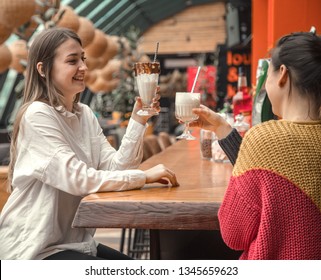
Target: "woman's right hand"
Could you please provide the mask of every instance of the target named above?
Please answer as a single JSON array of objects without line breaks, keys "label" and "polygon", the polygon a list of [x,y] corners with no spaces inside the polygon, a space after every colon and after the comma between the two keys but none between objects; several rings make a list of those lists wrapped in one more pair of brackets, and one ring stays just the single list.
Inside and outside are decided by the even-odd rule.
[{"label": "woman's right hand", "polygon": [[193,113],[194,113],[200,117],[196,120],[192,121],[189,125],[191,127],[199,127],[204,129],[207,130],[213,131],[219,139],[225,138],[232,130],[231,126],[224,118],[207,107],[203,105],[200,105],[200,108],[195,108],[193,109]]},{"label": "woman's right hand", "polygon": [[146,184],[150,183],[154,183],[157,182],[163,184],[168,184],[168,179],[173,187],[179,186],[179,185],[178,181],[177,181],[175,173],[166,167],[162,164],[159,164],[149,169],[144,171],[146,175]]},{"label": "woman's right hand", "polygon": [[[147,121],[153,116],[140,116],[136,113],[143,108],[143,103],[141,97],[137,96],[135,98],[135,102],[131,116],[131,118],[144,125],[148,122]],[[155,111],[160,112],[160,101],[159,103],[160,97],[160,88],[161,87],[157,86],[155,96],[152,101],[151,107],[155,110]]]}]

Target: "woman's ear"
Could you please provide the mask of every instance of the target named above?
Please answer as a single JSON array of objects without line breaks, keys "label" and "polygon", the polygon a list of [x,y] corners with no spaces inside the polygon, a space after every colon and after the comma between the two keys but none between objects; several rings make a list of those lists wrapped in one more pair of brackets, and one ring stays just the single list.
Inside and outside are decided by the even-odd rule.
[{"label": "woman's ear", "polygon": [[37,66],[37,70],[40,75],[40,76],[45,77],[45,75],[43,71],[43,63],[42,62],[38,62],[36,66]]},{"label": "woman's ear", "polygon": [[286,66],[282,64],[280,67],[279,72],[280,76],[278,82],[278,86],[281,87],[282,87],[287,83],[288,79],[288,70]]}]

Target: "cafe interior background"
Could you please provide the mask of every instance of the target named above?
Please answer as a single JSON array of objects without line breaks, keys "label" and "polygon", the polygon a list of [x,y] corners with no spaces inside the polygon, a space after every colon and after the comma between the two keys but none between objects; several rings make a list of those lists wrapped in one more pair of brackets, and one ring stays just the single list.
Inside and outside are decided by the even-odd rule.
[{"label": "cafe interior background", "polygon": [[[174,141],[179,125],[174,112],[175,93],[179,91],[190,91],[199,65],[201,69],[194,91],[201,92],[201,102],[218,112],[227,112],[232,109],[232,99],[237,90],[238,74],[241,66],[246,76],[248,91],[254,101],[257,87],[257,72],[259,60],[268,56],[268,52],[279,37],[287,33],[298,31],[309,31],[313,25],[318,33],[321,29],[321,1],[317,0],[165,0],[158,1],[150,0],[93,0],[0,0],[0,164],[2,168],[8,164],[9,156],[10,134],[17,110],[21,104],[28,47],[37,33],[43,29],[59,26],[73,29],[82,39],[87,58],[88,72],[86,79],[86,89],[81,96],[81,102],[88,104],[96,114],[109,141],[117,148],[126,127],[135,98],[138,94],[132,69],[135,62],[152,61],[155,57],[160,62],[161,70],[159,81],[161,97],[161,111],[159,115],[152,118],[146,136],[165,134],[170,136],[170,140]],[[118,249],[124,250],[124,231],[112,230],[97,230],[97,237]],[[0,173],[0,211],[7,196],[4,190],[6,171]],[[144,250],[135,258],[139,258],[148,253],[148,237],[144,231],[139,237],[144,244]],[[126,237],[128,253],[133,244],[134,232],[132,236]],[[155,55],[157,41],[160,45]]]}]

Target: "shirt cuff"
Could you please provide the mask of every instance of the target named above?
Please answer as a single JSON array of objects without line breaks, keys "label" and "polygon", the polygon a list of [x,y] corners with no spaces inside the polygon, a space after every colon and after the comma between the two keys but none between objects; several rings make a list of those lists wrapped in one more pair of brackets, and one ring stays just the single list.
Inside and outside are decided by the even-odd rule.
[{"label": "shirt cuff", "polygon": [[131,138],[138,139],[142,137],[142,136],[145,132],[148,125],[147,123],[144,125],[138,122],[131,118],[130,118],[128,123],[127,130],[130,131],[131,131]]},{"label": "shirt cuff", "polygon": [[137,170],[128,170],[126,171],[130,179],[129,179],[131,183],[130,185],[130,189],[137,189],[141,188],[145,185],[146,181],[146,175],[144,171],[136,169]]}]

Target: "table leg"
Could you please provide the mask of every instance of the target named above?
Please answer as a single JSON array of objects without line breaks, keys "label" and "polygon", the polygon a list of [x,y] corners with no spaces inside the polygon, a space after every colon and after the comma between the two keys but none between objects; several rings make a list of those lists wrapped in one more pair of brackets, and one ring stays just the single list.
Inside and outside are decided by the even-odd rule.
[{"label": "table leg", "polygon": [[210,259],[214,260],[221,259],[238,259],[241,253],[233,250],[227,247],[222,239],[220,232],[216,230],[210,231],[204,230],[151,230],[150,235],[150,259],[178,260],[199,259]]},{"label": "table leg", "polygon": [[150,259],[153,260],[159,260],[160,258],[160,239],[159,230],[152,229],[151,231],[150,229]]}]

